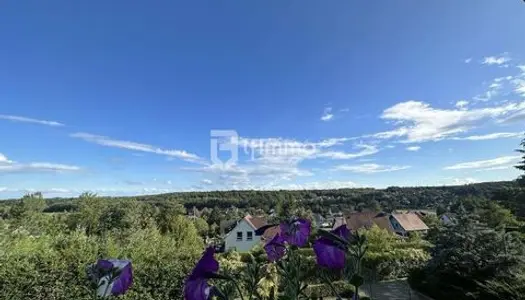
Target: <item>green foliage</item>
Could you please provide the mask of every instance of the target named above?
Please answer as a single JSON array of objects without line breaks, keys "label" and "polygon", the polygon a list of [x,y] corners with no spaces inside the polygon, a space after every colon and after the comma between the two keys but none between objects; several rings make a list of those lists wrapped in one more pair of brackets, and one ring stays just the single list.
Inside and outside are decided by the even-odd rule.
[{"label": "green foliage", "polygon": [[[525,172],[525,139],[524,139],[521,144],[521,146],[522,148],[517,150],[518,152],[522,154],[522,158],[521,162],[515,167],[518,169]],[[523,174],[518,180],[518,181],[522,187],[525,187],[525,174]]]},{"label": "green foliage", "polygon": [[[436,299],[523,299],[522,296],[514,297],[518,295],[511,293],[522,291],[525,265],[523,258],[525,251],[520,238],[517,233],[508,233],[491,229],[479,222],[477,215],[464,215],[459,218],[457,225],[442,228],[432,252],[432,257],[426,266],[413,272],[410,277],[410,282],[413,287]],[[504,290],[513,297],[493,298],[495,294],[500,297]]]},{"label": "green foliage", "polygon": [[207,235],[209,231],[209,226],[205,219],[200,218],[196,218],[192,220],[194,225],[198,232],[201,236],[205,236]]},{"label": "green foliage", "polygon": [[431,245],[417,235],[408,239],[402,239],[389,232],[374,225],[373,227],[368,230],[360,231],[367,237],[368,245],[368,250],[363,260],[363,266],[369,270],[369,279],[373,281],[406,277],[411,270],[415,268],[420,267],[426,263],[430,257],[428,250]]},{"label": "green foliage", "polygon": [[39,300],[50,299],[94,299],[85,272],[86,265],[94,263],[98,258],[120,258],[131,259],[134,268],[135,280],[131,291],[121,299],[181,299],[183,281],[202,252],[204,244],[193,222],[180,214],[171,217],[166,234],[157,228],[150,210],[142,208],[144,204],[131,200],[108,202],[91,194],[84,194],[79,204],[79,211],[71,214],[47,214],[41,213],[43,206],[41,196],[27,196],[14,205],[16,211],[14,216],[0,223],[0,299],[18,300],[33,299]]}]

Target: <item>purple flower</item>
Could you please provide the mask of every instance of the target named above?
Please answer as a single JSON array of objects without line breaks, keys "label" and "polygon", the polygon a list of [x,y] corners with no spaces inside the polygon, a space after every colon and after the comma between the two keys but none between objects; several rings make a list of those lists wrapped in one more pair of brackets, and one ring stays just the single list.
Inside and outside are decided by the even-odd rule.
[{"label": "purple flower", "polygon": [[[326,237],[321,237],[315,241],[313,247],[315,254],[316,254],[317,264],[324,267],[332,269],[340,269],[344,268],[346,259],[346,252],[332,240]],[[342,225],[337,228],[331,232],[336,235],[343,239],[348,241],[350,236],[350,232],[346,226],[347,225]]]},{"label": "purple flower", "polygon": [[212,288],[207,282],[207,280],[210,276],[218,271],[219,267],[218,261],[214,257],[215,251],[213,247],[208,247],[205,251],[203,255],[196,265],[192,272],[185,282],[184,290],[184,294],[185,300],[206,300],[211,298],[211,292]]},{"label": "purple flower", "polygon": [[303,219],[299,219],[289,222],[284,222],[280,224],[280,230],[283,237],[290,245],[294,245],[300,247],[304,246],[307,242],[310,234],[311,229],[311,225],[310,221]]},{"label": "purple flower", "polygon": [[268,258],[269,261],[274,262],[280,259],[284,256],[286,252],[286,248],[284,244],[285,240],[280,234],[276,234],[264,247],[265,252],[266,251]]},{"label": "purple flower", "polygon": [[97,295],[101,297],[124,295],[131,286],[133,282],[133,275],[131,262],[127,260],[122,260],[110,259],[108,260],[98,260],[96,266],[99,271],[100,276],[98,279]]}]

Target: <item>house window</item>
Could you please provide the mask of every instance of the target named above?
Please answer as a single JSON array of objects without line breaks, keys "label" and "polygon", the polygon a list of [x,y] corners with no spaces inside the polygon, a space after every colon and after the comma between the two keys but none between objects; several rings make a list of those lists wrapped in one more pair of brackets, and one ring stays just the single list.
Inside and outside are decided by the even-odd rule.
[{"label": "house window", "polygon": [[248,231],[247,234],[247,241],[252,241],[253,239],[253,233],[252,231]]},{"label": "house window", "polygon": [[237,241],[242,241],[243,239],[243,234],[240,230],[238,233],[237,231]]}]

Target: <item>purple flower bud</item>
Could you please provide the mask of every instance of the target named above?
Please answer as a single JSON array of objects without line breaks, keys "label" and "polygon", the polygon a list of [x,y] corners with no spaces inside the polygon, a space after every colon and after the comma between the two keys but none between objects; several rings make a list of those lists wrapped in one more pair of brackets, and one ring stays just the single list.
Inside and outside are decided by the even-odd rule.
[{"label": "purple flower bud", "polygon": [[280,234],[276,234],[264,247],[265,252],[266,251],[268,258],[269,261],[274,262],[282,258],[286,253],[286,248],[284,244],[285,240],[284,239]]},{"label": "purple flower bud", "polygon": [[205,251],[190,275],[186,280],[184,287],[184,292],[185,300],[206,300],[210,298],[210,294],[212,287],[206,282],[210,275],[216,273],[219,269],[219,265],[218,261],[214,257],[215,251],[213,247],[208,247]]},{"label": "purple flower bud", "polygon": [[290,245],[294,245],[299,247],[303,247],[307,242],[310,234],[311,228],[311,222],[307,220],[303,219],[299,219],[289,222],[284,222],[280,224],[281,233],[283,237]]},{"label": "purple flower bud", "polygon": [[98,260],[96,266],[100,270],[98,281],[97,295],[101,297],[116,296],[125,294],[129,289],[133,282],[133,276],[132,265],[129,260],[122,260],[110,259],[108,260]]},{"label": "purple flower bud", "polygon": [[[339,246],[333,241],[326,237],[319,237],[314,243],[313,247],[316,257],[318,265],[328,268],[333,269],[340,269],[344,268],[346,260],[346,252]],[[347,225],[343,225],[332,231],[333,234],[338,236],[345,240],[348,240],[350,236],[350,232],[346,226]]]}]

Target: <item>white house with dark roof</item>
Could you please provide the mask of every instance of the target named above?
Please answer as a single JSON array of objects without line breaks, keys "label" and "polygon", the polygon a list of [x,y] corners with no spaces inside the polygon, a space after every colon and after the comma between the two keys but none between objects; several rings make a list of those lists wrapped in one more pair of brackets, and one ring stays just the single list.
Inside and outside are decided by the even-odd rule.
[{"label": "white house with dark roof", "polygon": [[250,251],[253,247],[261,242],[261,236],[257,236],[254,231],[267,224],[266,219],[262,217],[254,217],[248,214],[247,216],[238,221],[236,225],[225,235],[224,240],[224,246],[225,251],[234,250],[240,252],[246,252]]}]

